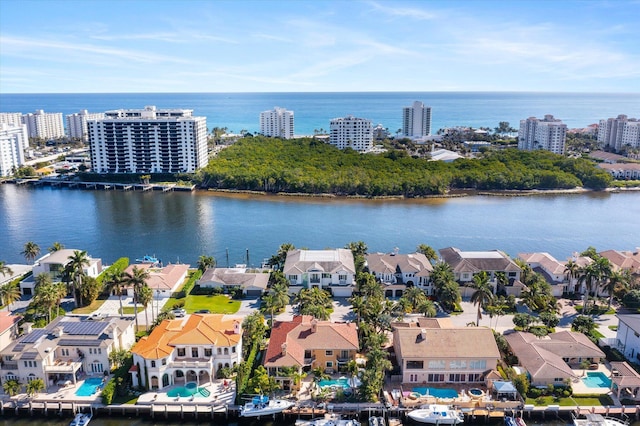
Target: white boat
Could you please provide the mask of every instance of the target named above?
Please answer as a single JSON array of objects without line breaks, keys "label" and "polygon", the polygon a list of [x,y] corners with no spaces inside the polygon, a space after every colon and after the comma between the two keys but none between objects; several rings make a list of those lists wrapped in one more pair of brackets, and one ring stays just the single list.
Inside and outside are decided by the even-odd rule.
[{"label": "white boat", "polygon": [[70,423],[69,426],[84,426],[88,425],[92,417],[92,414],[88,414],[78,413],[75,417]]},{"label": "white boat", "polygon": [[524,420],[520,417],[505,416],[504,421],[505,425],[508,426],[526,426],[526,424]]},{"label": "white boat", "polygon": [[611,417],[606,417],[599,414],[593,414],[589,413],[583,418],[573,418],[573,425],[576,426],[627,426],[628,422],[615,418]]},{"label": "white boat", "polygon": [[323,417],[317,418],[309,420],[298,420],[295,422],[295,426],[360,426],[360,422],[356,420],[350,419],[343,419],[339,414],[333,413],[328,413]]},{"label": "white boat", "polygon": [[257,417],[279,413],[287,409],[292,407],[295,403],[285,400],[276,399],[271,401],[267,396],[256,396],[252,398],[251,402],[247,402],[244,406],[240,408],[240,417]]},{"label": "white boat", "polygon": [[464,421],[464,417],[461,411],[453,409],[446,405],[429,404],[421,406],[421,407],[408,413],[408,417],[418,422],[437,425],[450,425],[462,424]]},{"label": "white boat", "polygon": [[369,426],[386,426],[386,423],[384,417],[374,416],[370,417],[369,416],[368,423],[369,421]]}]

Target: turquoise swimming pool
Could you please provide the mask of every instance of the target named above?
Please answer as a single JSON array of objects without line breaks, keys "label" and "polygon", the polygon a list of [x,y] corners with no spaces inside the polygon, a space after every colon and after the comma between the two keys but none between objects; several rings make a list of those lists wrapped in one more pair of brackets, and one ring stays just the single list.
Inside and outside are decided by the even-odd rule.
[{"label": "turquoise swimming pool", "polygon": [[211,394],[209,391],[203,387],[198,388],[196,382],[189,382],[183,386],[179,386],[172,389],[167,392],[167,396],[172,397],[192,397],[190,396],[199,397],[205,397]]},{"label": "turquoise swimming pool", "polygon": [[587,372],[587,376],[582,378],[583,383],[590,388],[610,388],[611,384],[611,379],[607,377],[605,373],[601,372]]},{"label": "turquoise swimming pool", "polygon": [[82,396],[86,397],[88,396],[92,396],[96,393],[98,389],[103,383],[103,378],[89,378],[84,381],[84,383],[76,390],[75,395],[78,396]]},{"label": "turquoise swimming pool", "polygon": [[454,398],[458,397],[458,393],[455,389],[451,388],[440,388],[422,387],[412,388],[413,392],[421,393],[421,395],[425,395],[432,396],[438,398]]},{"label": "turquoise swimming pool", "polygon": [[317,383],[321,388],[330,387],[341,387],[344,389],[348,389],[350,388],[349,381],[347,378],[340,378],[338,379],[326,380],[321,380]]}]

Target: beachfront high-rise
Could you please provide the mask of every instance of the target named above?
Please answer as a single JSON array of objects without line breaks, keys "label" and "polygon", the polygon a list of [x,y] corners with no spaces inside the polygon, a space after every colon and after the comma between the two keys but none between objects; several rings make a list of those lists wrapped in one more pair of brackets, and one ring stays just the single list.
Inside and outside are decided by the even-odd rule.
[{"label": "beachfront high-rise", "polygon": [[285,108],[276,107],[272,110],[264,111],[260,113],[260,133],[265,136],[276,137],[286,139],[290,139],[294,137],[294,112],[286,110]]},{"label": "beachfront high-rise", "polygon": [[105,112],[105,118],[87,121],[88,133],[93,171],[99,173],[167,173],[194,172],[198,169],[207,165],[208,159],[206,117],[193,117],[193,110],[183,109],[158,109],[154,106],[147,106],[143,109],[122,109]]},{"label": "beachfront high-rise", "polygon": [[42,110],[37,110],[36,112],[23,115],[23,122],[27,127],[27,131],[30,138],[38,138],[46,140],[62,138],[65,136],[62,113],[46,113]]},{"label": "beachfront high-rise", "polygon": [[617,118],[611,118],[599,121],[597,141],[603,147],[608,146],[617,150],[621,150],[624,146],[628,146],[636,148],[640,147],[640,121],[634,118],[629,118],[625,115],[620,114]]},{"label": "beachfront high-rise", "polygon": [[431,107],[425,106],[421,101],[415,101],[411,106],[403,108],[402,128],[402,132],[404,136],[412,138],[418,138],[430,135],[431,133]]},{"label": "beachfront high-rise", "polygon": [[349,147],[359,152],[367,152],[373,148],[373,129],[372,122],[366,119],[354,117],[350,115],[342,118],[336,118],[330,121],[330,136],[329,143],[340,149],[344,149]]},{"label": "beachfront high-rise", "polygon": [[567,126],[561,120],[553,118],[553,115],[545,115],[544,119],[541,120],[534,117],[530,117],[520,121],[520,127],[518,135],[518,149],[523,150],[536,150],[540,149],[550,151],[557,154],[563,154],[565,146]]},{"label": "beachfront high-rise", "polygon": [[87,140],[87,120],[94,120],[101,119],[105,117],[105,113],[90,113],[86,110],[82,110],[78,113],[71,114],[66,116],[67,128],[67,133],[70,138],[74,138],[81,139],[85,141]]},{"label": "beachfront high-rise", "polygon": [[4,113],[0,113],[0,124],[7,124],[12,126],[25,124],[23,122],[22,113],[14,113],[2,112]]},{"label": "beachfront high-rise", "polygon": [[0,176],[8,176],[13,174],[13,169],[19,167],[24,164],[25,159],[24,152],[25,148],[28,147],[28,136],[25,124],[10,125],[5,123],[0,123]]}]

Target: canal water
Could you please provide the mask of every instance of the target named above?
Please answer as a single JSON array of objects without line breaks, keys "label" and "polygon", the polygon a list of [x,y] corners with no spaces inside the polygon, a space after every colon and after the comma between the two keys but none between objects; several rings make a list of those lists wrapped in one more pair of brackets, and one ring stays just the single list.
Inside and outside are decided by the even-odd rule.
[{"label": "canal water", "polygon": [[465,250],[502,249],[514,258],[520,252],[546,251],[561,260],[587,248],[631,250],[640,245],[640,192],[624,193],[595,193],[515,197],[481,196],[441,199],[405,200],[365,200],[327,199],[255,195],[225,195],[204,191],[189,193],[132,192],[50,188],[32,188],[3,183],[0,187],[0,259],[8,263],[25,263],[21,253],[25,241],[35,241],[44,252],[54,242],[59,241],[67,247],[87,250],[91,256],[102,258],[104,263],[111,263],[123,255],[133,259],[147,254],[154,255],[167,263],[196,263],[199,256],[205,254],[214,256],[220,266],[242,263],[257,265],[276,252],[281,243],[290,242],[296,246],[317,249],[343,246],[352,241],[364,241],[371,251],[391,252],[396,247],[402,252],[413,252],[419,244],[428,244],[437,249],[452,246]]}]

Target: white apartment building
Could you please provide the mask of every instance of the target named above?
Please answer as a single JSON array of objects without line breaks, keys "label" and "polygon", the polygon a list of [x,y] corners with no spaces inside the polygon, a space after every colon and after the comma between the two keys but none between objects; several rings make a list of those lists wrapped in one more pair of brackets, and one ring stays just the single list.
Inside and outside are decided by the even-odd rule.
[{"label": "white apartment building", "polygon": [[28,146],[28,136],[26,126],[23,124],[10,125],[5,123],[0,123],[0,176],[8,176],[13,174],[13,167],[17,168],[24,164],[25,160],[24,151]]},{"label": "white apartment building", "polygon": [[540,149],[550,151],[557,154],[563,154],[565,147],[567,127],[562,121],[553,117],[553,115],[545,115],[544,119],[541,120],[534,117],[530,117],[520,121],[520,127],[518,135],[518,149],[531,151]]},{"label": "white apartment building", "polygon": [[431,107],[425,106],[421,101],[415,101],[411,106],[403,108],[402,131],[405,137],[416,138],[431,135]]},{"label": "white apartment building", "polygon": [[81,139],[86,141],[88,132],[87,127],[87,120],[96,120],[105,118],[105,113],[90,113],[86,110],[82,110],[78,113],[71,114],[66,116],[67,129],[67,133],[70,138],[74,138]]},{"label": "white apartment building", "polygon": [[0,124],[7,124],[13,126],[25,124],[23,122],[23,114],[21,113],[14,113],[2,112],[4,113],[0,113]]},{"label": "white apartment building", "polygon": [[143,109],[117,110],[107,111],[103,119],[87,120],[92,166],[93,170],[98,173],[192,173],[208,164],[206,117],[194,117],[193,110],[181,109],[158,109],[154,106],[148,106]]},{"label": "white apartment building", "polygon": [[63,118],[62,113],[46,113],[42,110],[37,110],[36,112],[23,115],[23,122],[27,127],[28,134],[30,138],[39,138],[47,140],[61,138],[65,136]]},{"label": "white apartment building", "polygon": [[260,133],[265,136],[276,137],[286,139],[290,139],[294,137],[294,112],[278,107],[276,107],[272,110],[265,111],[260,113]]},{"label": "white apartment building", "polygon": [[634,118],[629,118],[625,115],[621,114],[616,118],[611,118],[599,121],[597,141],[602,146],[609,146],[617,150],[621,149],[625,146],[640,147],[640,121]]},{"label": "white apartment building", "polygon": [[342,118],[336,118],[330,121],[330,136],[329,143],[340,149],[344,149],[349,147],[359,152],[367,152],[373,148],[373,130],[372,121],[365,119],[357,118],[350,115]]}]

